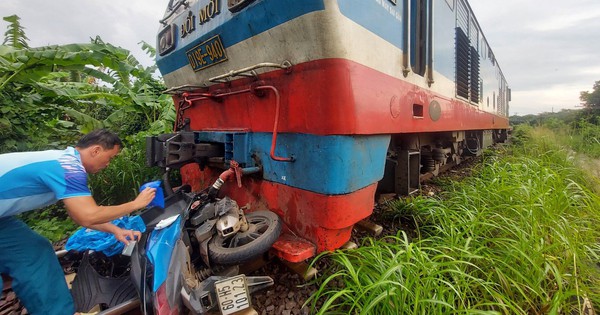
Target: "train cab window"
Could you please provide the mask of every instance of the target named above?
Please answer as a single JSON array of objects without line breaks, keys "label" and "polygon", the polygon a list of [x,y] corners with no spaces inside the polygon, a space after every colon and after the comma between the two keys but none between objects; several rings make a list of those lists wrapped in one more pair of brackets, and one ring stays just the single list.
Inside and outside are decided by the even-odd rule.
[{"label": "train cab window", "polygon": [[410,40],[411,44],[410,49],[410,64],[413,71],[415,73],[422,76],[425,74],[427,61],[427,53],[428,15],[428,11],[429,0],[410,0],[410,27],[411,31]]}]

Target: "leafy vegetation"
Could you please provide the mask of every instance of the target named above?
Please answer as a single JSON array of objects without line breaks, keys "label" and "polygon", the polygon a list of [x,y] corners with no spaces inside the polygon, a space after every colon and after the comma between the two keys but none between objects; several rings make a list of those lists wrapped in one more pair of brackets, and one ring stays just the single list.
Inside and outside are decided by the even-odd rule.
[{"label": "leafy vegetation", "polygon": [[[154,77],[156,66],[144,67],[125,49],[106,43],[99,37],[92,39],[90,43],[47,46],[32,48],[27,44],[27,38],[17,16],[10,16],[3,19],[9,23],[3,43],[0,48],[0,153],[22,151],[63,148],[74,144],[83,134],[98,128],[107,128],[117,132],[124,141],[125,148],[106,170],[90,177],[90,185],[94,196],[99,204],[112,204],[125,202],[134,198],[141,183],[155,179],[159,176],[157,169],[149,169],[144,164],[144,136],[172,131],[175,113],[171,98],[161,92],[165,89],[163,82]],[[23,215],[24,220],[38,231],[52,240],[56,240],[68,235],[74,226],[62,208],[51,207],[37,212]],[[142,48],[153,57],[155,50],[147,44],[142,42]]]},{"label": "leafy vegetation", "polygon": [[33,211],[22,214],[21,217],[32,229],[52,241],[59,241],[72,234],[79,226],[67,217],[64,209],[59,205],[53,205],[37,211]]},{"label": "leafy vegetation", "polygon": [[[564,139],[562,143],[566,143],[579,152],[594,158],[600,158],[600,126],[584,121],[582,121],[575,125],[571,133],[565,133],[570,139]],[[563,133],[559,133],[564,135],[565,129],[563,129]]]},{"label": "leafy vegetation", "polygon": [[566,109],[556,113],[544,113],[536,115],[516,116],[510,116],[511,125],[516,126],[526,125],[546,128],[550,132],[544,132],[545,136],[550,136],[561,145],[593,158],[600,158],[600,108],[598,105],[600,98],[600,81],[596,81],[593,92],[585,91],[581,91],[581,99],[584,108],[577,110],[570,110]]},{"label": "leafy vegetation", "polygon": [[509,118],[511,125],[516,126],[524,124],[535,125],[541,125],[545,124],[549,122],[560,122],[568,125],[577,121],[581,119],[582,115],[582,111],[573,109],[564,109],[558,112],[547,113],[543,113],[535,115],[531,114],[522,116],[514,115]]},{"label": "leafy vegetation", "polygon": [[160,94],[165,87],[152,76],[155,71],[155,67],[144,68],[125,50],[103,42],[100,38],[96,38],[89,44],[75,44],[34,48],[20,48],[4,45],[0,47],[0,109],[3,115],[0,121],[0,152],[38,149],[50,143],[53,147],[59,147],[72,142],[82,134],[101,127],[113,129],[123,136],[131,135],[149,128],[163,129],[172,115],[172,104],[168,96]]},{"label": "leafy vegetation", "polygon": [[24,29],[19,22],[20,18],[16,15],[11,15],[13,16],[8,16],[3,18],[3,20],[9,23],[7,30],[4,34],[5,38],[2,45],[8,45],[13,47],[22,48],[27,48],[28,46],[27,42],[28,38],[26,37]]},{"label": "leafy vegetation", "polygon": [[[597,119],[591,116],[586,118],[582,118],[568,122],[555,118],[548,118],[537,124],[520,125],[516,132],[522,133],[526,130],[536,132],[535,136],[546,137],[551,137],[556,142],[562,146],[569,149],[585,155],[592,158],[600,158],[600,127],[597,123],[593,123]],[[535,131],[530,127],[536,126]],[[517,143],[520,139],[516,139]]]},{"label": "leafy vegetation", "polygon": [[390,212],[390,218],[402,218],[409,214],[418,227],[417,237],[411,240],[402,231],[395,236],[377,240],[369,239],[359,249],[326,254],[334,263],[329,275],[320,280],[321,287],[311,298],[312,307],[320,306],[317,314],[537,314],[580,313],[585,296],[599,306],[600,301],[597,263],[600,247],[597,242],[600,232],[597,227],[600,222],[600,199],[591,189],[590,178],[574,165],[569,151],[556,145],[553,139],[536,135],[534,128],[526,126],[515,131],[516,144],[505,154],[487,156],[483,166],[475,172],[475,176],[462,182],[448,182],[445,193],[439,198],[418,197],[398,202]]}]

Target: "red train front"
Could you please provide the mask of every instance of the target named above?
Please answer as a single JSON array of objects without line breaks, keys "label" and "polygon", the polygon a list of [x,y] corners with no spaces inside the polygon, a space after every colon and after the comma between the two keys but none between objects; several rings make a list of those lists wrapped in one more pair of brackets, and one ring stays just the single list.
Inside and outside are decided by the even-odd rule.
[{"label": "red train front", "polygon": [[[289,261],[299,262],[322,251],[337,249],[349,240],[353,225],[372,213],[376,191],[408,194],[419,188],[420,177],[437,173],[446,166],[459,163],[465,155],[478,155],[483,148],[506,138],[509,90],[494,56],[468,4],[462,0],[228,0],[198,0],[194,1],[171,1],[163,19],[158,38],[158,65],[177,105],[176,129],[185,133],[185,143],[194,143],[194,149],[186,154],[202,156],[182,168],[182,179],[196,190],[207,187],[234,160],[254,174],[242,176],[242,185],[228,184],[224,191],[241,205],[248,204],[251,211],[268,209],[279,214],[287,229],[273,247],[275,254]],[[212,153],[200,152],[204,148]]]}]

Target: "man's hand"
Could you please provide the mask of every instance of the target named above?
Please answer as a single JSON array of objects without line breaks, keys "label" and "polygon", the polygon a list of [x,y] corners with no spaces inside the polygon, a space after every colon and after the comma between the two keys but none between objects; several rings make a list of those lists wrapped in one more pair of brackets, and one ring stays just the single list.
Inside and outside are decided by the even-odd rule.
[{"label": "man's hand", "polygon": [[126,245],[128,245],[130,241],[139,240],[141,237],[141,232],[139,231],[131,230],[127,230],[116,227],[116,228],[112,233],[116,238],[119,242],[120,241]]},{"label": "man's hand", "polygon": [[154,198],[156,194],[156,188],[147,187],[142,191],[140,193],[133,202],[136,204],[136,208],[139,209],[146,207]]},{"label": "man's hand", "polygon": [[96,230],[113,234],[117,240],[127,245],[128,245],[130,241],[139,240],[141,237],[141,231],[123,229],[111,223],[104,223],[102,224],[98,224],[89,226],[89,228]]}]

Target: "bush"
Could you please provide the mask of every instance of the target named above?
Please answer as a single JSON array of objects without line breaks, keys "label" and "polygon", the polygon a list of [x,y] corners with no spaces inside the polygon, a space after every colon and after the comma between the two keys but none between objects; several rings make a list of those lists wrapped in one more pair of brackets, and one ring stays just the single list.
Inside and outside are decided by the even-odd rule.
[{"label": "bush", "polygon": [[320,287],[309,300],[314,308],[321,306],[316,314],[449,314],[453,313],[502,314],[568,314],[581,312],[581,299],[588,296],[596,305],[600,305],[600,282],[597,262],[600,255],[600,229],[600,198],[586,185],[586,174],[574,166],[569,151],[558,146],[545,129],[517,128],[518,143],[510,148],[511,155],[486,156],[484,165],[473,177],[452,183],[440,197],[432,198],[419,197],[411,200],[412,207],[401,203],[396,208],[398,218],[414,215],[419,228],[425,231],[411,241],[404,232],[379,240],[367,239],[364,245],[355,250],[341,250],[321,255],[332,259],[331,269],[319,281]]},{"label": "bush", "polygon": [[582,120],[577,123],[574,128],[574,135],[570,144],[572,148],[577,148],[577,151],[588,155],[595,158],[600,158],[600,126],[587,122]]}]

